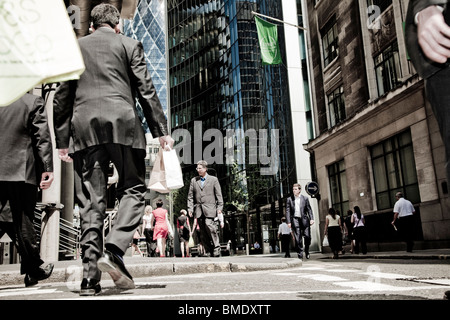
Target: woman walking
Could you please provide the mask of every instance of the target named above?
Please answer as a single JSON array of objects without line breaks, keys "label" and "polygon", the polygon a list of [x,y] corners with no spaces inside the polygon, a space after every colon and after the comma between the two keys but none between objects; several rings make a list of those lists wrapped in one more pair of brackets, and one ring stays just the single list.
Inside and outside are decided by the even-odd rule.
[{"label": "woman walking", "polygon": [[327,216],[326,217],[326,222],[324,234],[328,236],[329,245],[333,253],[333,259],[337,259],[339,251],[342,251],[342,226],[341,222],[340,217],[336,212],[334,208],[330,208]]},{"label": "woman walking", "polygon": [[168,218],[168,211],[162,208],[164,202],[160,199],[158,199],[156,204],[157,208],[152,212],[152,216],[150,224],[152,227],[154,219],[155,221],[153,239],[157,241],[157,246],[160,256],[161,257],[165,257],[166,249],[166,239],[168,234],[172,235],[170,224]]},{"label": "woman walking", "polygon": [[360,246],[361,246],[361,250],[362,254],[366,254],[367,252],[367,235],[365,225],[365,219],[361,212],[359,207],[355,206],[351,221],[353,225],[355,244],[354,251],[356,255],[357,253],[358,255]]}]

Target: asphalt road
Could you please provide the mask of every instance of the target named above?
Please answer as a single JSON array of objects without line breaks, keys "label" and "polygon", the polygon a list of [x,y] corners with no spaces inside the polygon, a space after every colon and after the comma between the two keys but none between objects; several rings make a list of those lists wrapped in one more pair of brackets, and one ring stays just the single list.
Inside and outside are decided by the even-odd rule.
[{"label": "asphalt road", "polygon": [[[371,259],[353,260],[312,259],[304,261],[302,266],[279,270],[270,270],[246,272],[225,272],[159,276],[135,278],[136,289],[130,290],[118,290],[111,280],[102,280],[102,292],[97,297],[79,297],[79,281],[48,283],[43,282],[34,287],[26,288],[22,285],[0,286],[0,301],[11,300],[95,300],[120,301],[174,301],[174,310],[181,306],[185,307],[187,303],[200,303],[243,300],[258,305],[266,305],[277,301],[334,300],[338,301],[355,300],[412,300],[416,301],[443,300],[445,291],[450,290],[450,260],[417,260]],[[179,312],[190,312],[187,308]]]}]

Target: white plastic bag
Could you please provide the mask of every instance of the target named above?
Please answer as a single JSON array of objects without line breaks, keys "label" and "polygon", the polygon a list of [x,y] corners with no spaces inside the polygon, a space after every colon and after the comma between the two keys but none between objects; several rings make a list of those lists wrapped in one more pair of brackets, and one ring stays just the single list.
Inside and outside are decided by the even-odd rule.
[{"label": "white plastic bag", "polygon": [[63,1],[45,0],[31,0],[27,1],[7,0],[0,0],[0,106],[6,106],[15,101],[38,84],[60,82],[79,78],[85,67],[79,46],[66,8]]},{"label": "white plastic bag", "polygon": [[324,247],[328,247],[329,245],[328,237],[326,234],[323,239],[323,241],[322,246]]},{"label": "white plastic bag", "polygon": [[164,163],[162,153],[163,155],[163,153],[162,149],[160,149],[156,157],[155,161],[154,166],[153,166],[148,185],[149,189],[156,191],[160,193],[169,193],[170,191],[167,186],[166,181],[166,177]]},{"label": "white plastic bag", "polygon": [[167,188],[171,190],[179,189],[184,186],[182,172],[178,157],[175,150],[171,149],[170,151],[163,150],[162,153],[163,160],[165,171],[165,177]]}]

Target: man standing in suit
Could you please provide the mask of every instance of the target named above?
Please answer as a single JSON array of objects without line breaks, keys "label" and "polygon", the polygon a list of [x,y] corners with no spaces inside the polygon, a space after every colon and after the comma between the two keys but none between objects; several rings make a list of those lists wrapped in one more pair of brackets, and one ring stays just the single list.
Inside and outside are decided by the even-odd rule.
[{"label": "man standing in suit", "polygon": [[293,185],[293,195],[287,199],[286,210],[286,222],[293,232],[296,243],[296,247],[299,259],[303,259],[303,237],[305,244],[305,254],[307,259],[310,259],[309,247],[311,243],[311,227],[314,223],[314,219],[311,207],[308,198],[300,194],[301,192],[301,185],[297,183]]},{"label": "man standing in suit", "polygon": [[406,20],[406,41],[408,53],[419,75],[425,79],[425,89],[427,98],[430,103],[439,126],[440,132],[445,146],[447,183],[450,183],[450,115],[449,109],[450,105],[450,70],[449,66],[450,50],[450,14],[449,1],[445,0],[411,0],[409,4]]},{"label": "man standing in suit", "polygon": [[222,215],[223,206],[223,201],[221,189],[218,178],[207,174],[207,162],[202,160],[197,163],[197,171],[199,175],[191,180],[188,195],[188,210],[190,217],[194,213],[195,216],[200,227],[201,241],[206,251],[209,252],[210,256],[219,257],[220,255],[220,244],[215,221],[216,216],[219,220],[222,229],[224,225],[223,214]]},{"label": "man standing in suit", "polygon": [[[146,65],[142,43],[119,34],[120,13],[113,5],[101,4],[93,8],[91,13],[93,33],[78,40],[86,68],[80,79],[62,83],[55,94],[54,103],[54,122],[56,141],[60,159],[67,161],[74,160],[75,188],[80,207],[83,272],[80,295],[95,295],[101,291],[100,280],[102,271],[110,274],[117,287],[127,289],[134,288],[134,282],[123,262],[123,256],[132,240],[133,234],[138,227],[145,208],[144,197],[147,190],[145,182],[145,167],[146,145],[145,133],[135,106],[135,98],[138,98],[151,133],[154,138],[158,137],[162,147],[173,146],[174,141],[168,133],[167,122],[161,105]],[[103,224],[106,208],[106,195],[109,164],[112,160],[119,175],[116,196],[120,203],[114,225],[105,240],[105,252],[103,252]]]},{"label": "man standing in suit", "polygon": [[[53,269],[53,264],[48,264],[45,268],[39,267],[44,263],[40,257],[40,251],[33,223],[35,206],[37,201],[37,188],[44,190],[49,188],[53,181],[53,151],[44,100],[40,97],[30,94],[26,94],[10,105],[5,107],[0,107],[0,144],[2,148],[0,155],[0,207],[4,208],[9,201],[10,212],[12,216],[12,224],[14,236],[13,241],[17,245],[21,260],[21,274],[26,274],[24,281],[26,286],[34,285],[50,276]],[[9,209],[5,208],[5,216]]]}]

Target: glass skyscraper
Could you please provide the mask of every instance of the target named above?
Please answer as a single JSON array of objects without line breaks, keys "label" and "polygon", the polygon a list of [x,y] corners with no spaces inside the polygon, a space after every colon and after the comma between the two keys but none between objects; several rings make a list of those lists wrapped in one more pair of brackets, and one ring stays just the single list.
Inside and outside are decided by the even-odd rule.
[{"label": "glass skyscraper", "polygon": [[[190,141],[177,141],[181,144],[189,143],[192,151],[189,158],[185,158],[183,168],[186,179],[196,175],[196,161],[203,159],[209,162],[210,173],[219,177],[223,192],[226,212],[230,213],[240,207],[250,211],[250,221],[239,211],[226,219],[230,222],[230,234],[224,235],[224,241],[231,240],[237,247],[248,241],[274,240],[279,221],[283,213],[283,204],[296,178],[287,73],[286,65],[262,66],[253,11],[282,20],[281,0],[186,0],[174,1],[168,0],[168,55],[170,102],[170,120],[172,132],[179,129],[190,133]],[[221,152],[206,153],[209,144],[221,145],[224,154],[231,155],[236,165],[231,165],[228,158],[221,159]],[[283,28],[278,28],[280,49],[285,62]],[[261,174],[269,166],[260,153],[270,156],[272,173]],[[265,226],[270,237],[262,239],[261,226]],[[183,199],[179,204],[174,204],[175,211],[184,208],[186,204]],[[217,136],[209,137],[210,130],[220,131],[223,138]],[[188,184],[180,192],[187,193]],[[246,233],[246,222],[249,227],[250,235]],[[233,153],[227,153],[231,144]],[[194,150],[204,150],[200,154]],[[235,134],[227,136],[231,132]]]},{"label": "glass skyscraper", "polygon": [[150,72],[155,87],[166,115],[168,115],[167,94],[167,70],[166,59],[165,10],[165,0],[140,0],[137,7],[133,20],[124,20],[123,31],[125,35],[138,40],[142,42],[144,49],[148,68]]}]

